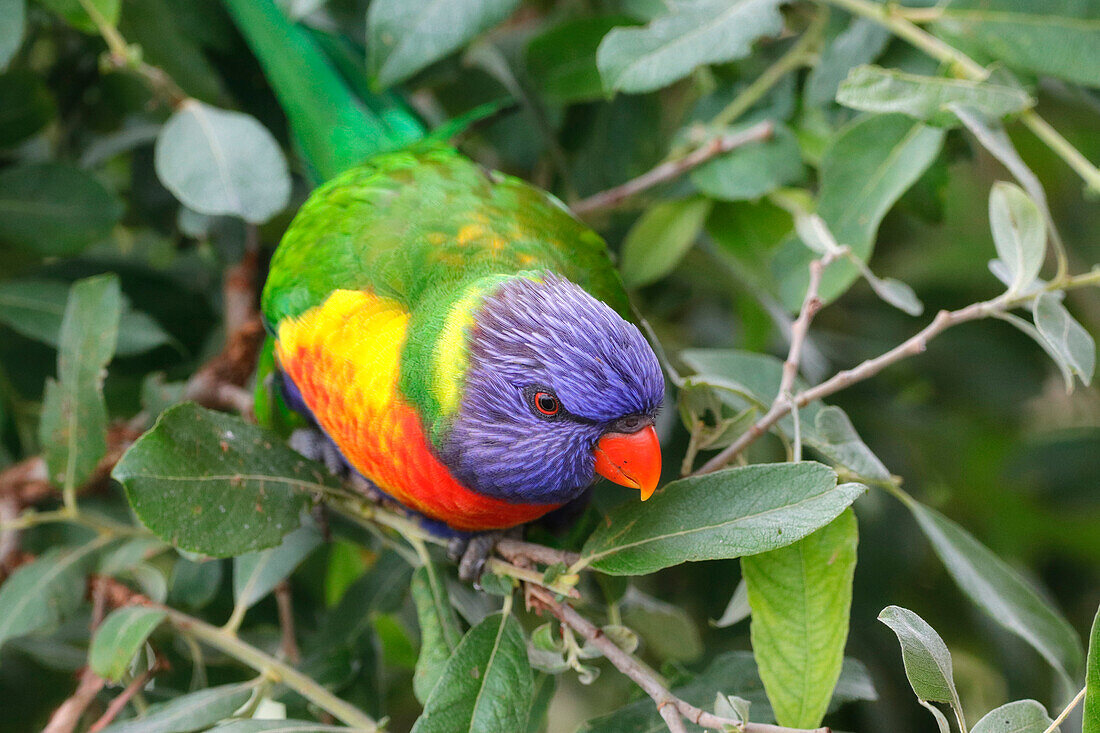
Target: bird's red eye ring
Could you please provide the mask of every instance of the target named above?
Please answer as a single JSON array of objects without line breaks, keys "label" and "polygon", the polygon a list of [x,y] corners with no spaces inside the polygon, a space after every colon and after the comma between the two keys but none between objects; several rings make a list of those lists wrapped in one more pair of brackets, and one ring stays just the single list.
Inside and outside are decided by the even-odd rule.
[{"label": "bird's red eye ring", "polygon": [[537,411],[546,416],[554,416],[560,411],[560,404],[557,398],[553,395],[547,392],[537,392],[533,397],[533,403]]}]

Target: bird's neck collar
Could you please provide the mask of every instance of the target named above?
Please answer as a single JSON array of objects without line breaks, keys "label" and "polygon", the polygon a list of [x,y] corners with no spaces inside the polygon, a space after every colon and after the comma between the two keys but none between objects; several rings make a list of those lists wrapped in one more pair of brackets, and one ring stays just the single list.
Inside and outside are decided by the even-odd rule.
[{"label": "bird's neck collar", "polygon": [[513,274],[491,274],[479,276],[458,286],[442,290],[432,298],[435,302],[413,314],[414,323],[405,350],[403,360],[406,366],[402,371],[402,392],[419,408],[425,428],[433,444],[439,446],[444,440],[449,427],[462,402],[470,360],[470,340],[475,327],[478,313],[488,299],[507,283],[518,278],[540,280],[544,273],[521,272]]}]

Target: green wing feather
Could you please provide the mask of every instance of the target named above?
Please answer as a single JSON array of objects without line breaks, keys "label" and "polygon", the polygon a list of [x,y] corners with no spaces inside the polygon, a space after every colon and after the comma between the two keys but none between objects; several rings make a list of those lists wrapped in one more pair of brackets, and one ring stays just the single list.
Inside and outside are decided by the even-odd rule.
[{"label": "green wing feather", "polygon": [[400,302],[413,312],[438,297],[439,290],[455,294],[465,283],[482,276],[549,270],[565,276],[625,314],[628,308],[623,288],[600,237],[572,216],[558,200],[518,179],[483,169],[446,145],[425,141],[405,150],[375,156],[367,164],[344,173],[315,191],[299,212],[275,254],[263,299],[263,310],[269,325],[319,304],[335,289],[367,289]]}]

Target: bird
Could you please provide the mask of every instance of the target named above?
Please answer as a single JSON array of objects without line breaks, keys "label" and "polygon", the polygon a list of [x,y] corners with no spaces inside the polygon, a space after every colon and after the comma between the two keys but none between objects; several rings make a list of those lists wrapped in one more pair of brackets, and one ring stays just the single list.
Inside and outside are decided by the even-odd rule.
[{"label": "bird", "polygon": [[[654,420],[666,391],[661,366],[650,344],[631,320],[628,297],[602,238],[552,195],[520,179],[479,165],[448,144],[427,140],[373,156],[317,187],[295,216],[273,255],[260,303],[273,357],[271,373],[281,401],[310,424],[292,436],[291,444],[311,457],[326,457],[422,519],[429,527],[471,549],[470,539],[489,537],[477,550],[484,556],[501,531],[524,525],[580,499],[599,477],[636,489],[644,502],[655,490],[661,473],[661,453]],[[460,574],[477,576],[485,563],[475,552]]]}]

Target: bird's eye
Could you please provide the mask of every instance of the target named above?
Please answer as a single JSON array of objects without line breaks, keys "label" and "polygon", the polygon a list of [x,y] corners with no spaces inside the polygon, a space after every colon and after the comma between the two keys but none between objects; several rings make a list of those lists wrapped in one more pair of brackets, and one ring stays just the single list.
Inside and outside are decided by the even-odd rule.
[{"label": "bird's eye", "polygon": [[547,392],[536,392],[533,397],[533,403],[536,410],[543,415],[548,416],[555,416],[560,410],[560,404],[558,400],[554,395]]}]

